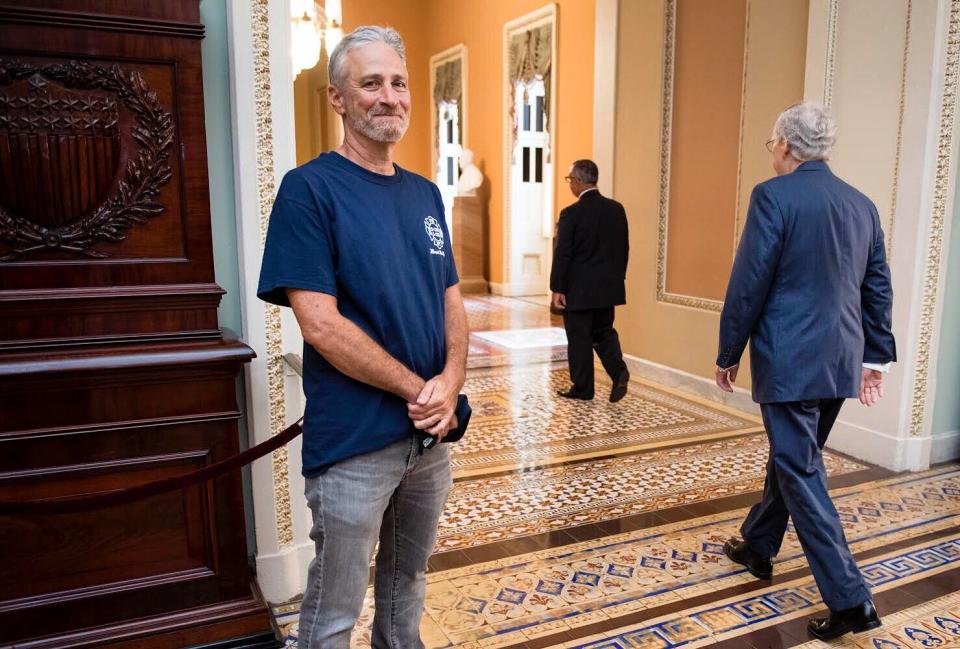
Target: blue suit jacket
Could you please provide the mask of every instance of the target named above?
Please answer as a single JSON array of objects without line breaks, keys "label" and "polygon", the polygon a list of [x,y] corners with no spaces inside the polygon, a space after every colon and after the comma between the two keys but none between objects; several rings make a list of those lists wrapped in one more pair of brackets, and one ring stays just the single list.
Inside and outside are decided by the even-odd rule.
[{"label": "blue suit jacket", "polygon": [[726,368],[738,363],[749,338],[754,401],[768,403],[858,396],[862,362],[884,363],[896,360],[895,340],[891,330],[892,290],[883,234],[875,205],[863,194],[833,175],[825,161],[807,161],[792,173],[771,179],[754,187],[744,231],[737,252],[721,316],[718,367]]}]

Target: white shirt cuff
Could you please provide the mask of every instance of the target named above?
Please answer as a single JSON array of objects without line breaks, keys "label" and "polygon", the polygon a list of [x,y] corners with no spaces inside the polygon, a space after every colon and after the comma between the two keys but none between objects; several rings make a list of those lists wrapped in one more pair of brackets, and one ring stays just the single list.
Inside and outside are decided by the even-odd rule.
[{"label": "white shirt cuff", "polygon": [[863,368],[878,371],[884,373],[888,373],[890,368],[891,364],[890,362],[881,364],[875,363],[871,363],[863,362]]}]

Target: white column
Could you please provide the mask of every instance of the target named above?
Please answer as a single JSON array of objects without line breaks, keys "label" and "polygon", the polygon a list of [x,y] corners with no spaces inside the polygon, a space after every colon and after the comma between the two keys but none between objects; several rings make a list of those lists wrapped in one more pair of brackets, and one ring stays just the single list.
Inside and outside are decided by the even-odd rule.
[{"label": "white column", "polygon": [[957,31],[960,26],[959,0],[867,2],[811,1],[809,28],[806,93],[808,99],[828,101],[838,123],[838,143],[830,163],[835,173],[868,195],[876,204],[887,235],[894,289],[894,330],[898,345],[898,359],[886,381],[886,398],[870,410],[852,401],[845,405],[828,446],[895,470],[919,470],[929,466],[931,451],[930,430],[943,282],[957,153],[955,123],[958,68]]},{"label": "white column", "polygon": [[[301,353],[302,338],[289,310],[271,308],[255,297],[262,256],[262,240],[273,199],[284,173],[294,166],[295,154],[288,0],[253,0],[249,2],[228,2],[236,191],[236,205],[243,318],[248,343],[258,354],[246,371],[248,422],[252,443],[260,443],[301,417],[304,408],[299,379],[283,364],[282,354],[291,351]],[[281,451],[255,462],[252,469],[258,581],[267,601],[280,602],[302,593],[308,564],[313,555],[313,544],[309,539],[310,515],[303,498],[299,439]]]},{"label": "white column", "polygon": [[595,52],[593,125],[593,158],[599,169],[598,187],[601,193],[609,197],[613,196],[614,179],[617,63],[619,12],[619,0],[596,0],[595,19]]}]

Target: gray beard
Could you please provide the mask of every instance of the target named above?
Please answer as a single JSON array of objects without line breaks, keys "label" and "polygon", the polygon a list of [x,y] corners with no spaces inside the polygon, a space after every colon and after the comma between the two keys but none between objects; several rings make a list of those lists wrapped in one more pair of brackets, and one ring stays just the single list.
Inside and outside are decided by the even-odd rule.
[{"label": "gray beard", "polygon": [[348,120],[352,129],[360,133],[366,137],[374,141],[384,143],[395,143],[400,141],[409,127],[409,116],[402,117],[401,124],[398,125],[392,122],[386,123],[375,123],[372,116],[367,116],[349,115]]}]

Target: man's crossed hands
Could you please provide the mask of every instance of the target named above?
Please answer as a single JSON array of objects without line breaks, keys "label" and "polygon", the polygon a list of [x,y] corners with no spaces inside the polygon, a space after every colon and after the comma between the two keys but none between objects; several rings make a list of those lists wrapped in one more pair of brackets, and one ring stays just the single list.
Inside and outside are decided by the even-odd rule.
[{"label": "man's crossed hands", "polygon": [[425,383],[416,401],[408,404],[408,414],[416,428],[437,437],[439,442],[451,430],[457,427],[458,423],[455,414],[455,410],[461,385],[450,377],[441,373]]}]

